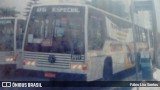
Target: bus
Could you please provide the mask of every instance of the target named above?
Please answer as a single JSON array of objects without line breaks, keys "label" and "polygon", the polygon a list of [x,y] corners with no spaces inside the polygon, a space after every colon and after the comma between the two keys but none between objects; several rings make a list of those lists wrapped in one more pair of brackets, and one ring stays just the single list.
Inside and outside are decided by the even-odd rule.
[{"label": "bus", "polygon": [[132,23],[117,16],[104,11],[89,5],[71,4],[56,4],[54,5],[43,5],[33,6],[26,24],[24,39],[22,49],[21,62],[17,65],[17,69],[22,70],[28,74],[34,76],[38,76],[46,78],[51,78],[54,80],[78,80],[82,81],[84,80],[88,81],[92,81],[100,79],[107,80],[111,80],[114,74],[133,68],[135,66],[134,53],[135,55],[134,42],[134,33],[132,29]]},{"label": "bus", "polygon": [[17,33],[16,35],[17,31],[23,30],[21,31],[24,31],[24,26],[20,24],[23,24],[18,21],[24,21],[24,19],[12,17],[1,17],[0,20],[0,35],[1,33],[0,38],[0,68],[1,66],[0,72],[2,76],[6,76],[12,74],[13,74],[13,73],[16,68],[16,58],[18,54],[16,51],[17,49],[16,45],[17,47],[17,44],[20,49],[19,45],[16,42],[16,41],[21,42],[22,45],[22,39],[21,41],[15,38],[19,36]]}]

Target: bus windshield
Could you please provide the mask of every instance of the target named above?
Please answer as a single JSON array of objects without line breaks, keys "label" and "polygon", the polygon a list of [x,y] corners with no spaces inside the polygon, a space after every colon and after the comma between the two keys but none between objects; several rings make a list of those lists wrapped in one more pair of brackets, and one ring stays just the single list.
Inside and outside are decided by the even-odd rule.
[{"label": "bus windshield", "polygon": [[13,51],[14,43],[14,19],[0,19],[0,51]]},{"label": "bus windshield", "polygon": [[61,53],[72,54],[84,54],[84,15],[82,7],[68,7],[70,6],[56,7],[49,6],[47,7],[37,7],[33,8],[28,25],[27,30],[26,39],[24,48],[26,51],[41,52]]}]

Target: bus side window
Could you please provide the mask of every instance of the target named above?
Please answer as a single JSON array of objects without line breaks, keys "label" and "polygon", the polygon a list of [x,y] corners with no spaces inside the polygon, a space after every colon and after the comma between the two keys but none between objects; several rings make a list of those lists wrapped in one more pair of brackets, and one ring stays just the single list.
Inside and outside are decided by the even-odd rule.
[{"label": "bus side window", "polygon": [[105,37],[104,33],[105,35],[105,27],[104,29],[105,25],[104,27],[105,20],[104,22],[103,19],[101,16],[97,15],[94,16],[94,13],[93,15],[89,15],[88,26],[88,46],[90,50],[102,49],[104,43]]}]

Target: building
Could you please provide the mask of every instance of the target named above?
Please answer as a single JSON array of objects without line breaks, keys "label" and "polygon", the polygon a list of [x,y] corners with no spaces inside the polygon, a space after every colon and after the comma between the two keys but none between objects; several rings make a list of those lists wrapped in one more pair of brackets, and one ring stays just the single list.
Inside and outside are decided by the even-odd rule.
[{"label": "building", "polygon": [[152,0],[134,0],[135,10],[134,19],[135,17],[135,23],[147,29],[152,30],[153,30],[153,15],[154,17],[153,13],[153,9],[152,5],[153,7]]},{"label": "building", "polygon": [[156,30],[154,34],[155,38],[156,43],[155,41],[155,49],[156,47],[155,52],[156,65],[160,68],[160,54],[159,56],[160,52],[160,38],[159,40],[160,36],[160,24],[159,26],[160,22],[160,16],[159,18],[160,14],[160,9],[159,11],[160,5],[160,0],[153,0],[155,14],[154,17],[155,17],[154,20],[155,21],[154,26],[155,30]]},{"label": "building", "polygon": [[141,10],[143,11],[137,11],[137,13],[135,13],[134,18],[135,18],[135,22],[136,24],[141,26],[149,30],[152,30],[152,17],[150,11],[146,10]]}]

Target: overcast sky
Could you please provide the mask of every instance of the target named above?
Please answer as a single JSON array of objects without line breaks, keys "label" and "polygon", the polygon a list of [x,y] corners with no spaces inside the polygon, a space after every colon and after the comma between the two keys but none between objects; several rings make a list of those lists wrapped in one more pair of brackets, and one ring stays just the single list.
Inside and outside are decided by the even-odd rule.
[{"label": "overcast sky", "polygon": [[[31,1],[29,0],[0,0],[0,7],[9,7],[14,8],[15,7],[17,11],[18,11],[22,14],[19,15],[19,17],[23,17],[25,10],[25,9],[27,6],[26,7],[27,2]],[[54,2],[58,0],[40,0],[40,3],[47,4],[49,4],[56,3]]]},{"label": "overcast sky", "polygon": [[[19,13],[21,14],[17,16],[19,17],[23,17],[23,16],[25,13],[24,14],[25,10],[25,9],[27,6],[26,7],[27,2],[31,1],[29,0],[0,0],[0,7],[9,7],[14,8],[15,7],[17,11],[21,12]],[[53,4],[58,2],[59,1],[61,0],[40,0],[39,2],[42,4]],[[128,7],[128,4],[129,6],[131,0],[122,0],[120,0],[124,2],[125,1],[125,6]],[[65,0],[68,2],[70,1],[70,0]],[[92,0],[88,0],[86,1],[90,1]],[[71,1],[73,1],[75,0],[71,0]],[[119,0],[114,0],[117,1]]]}]

